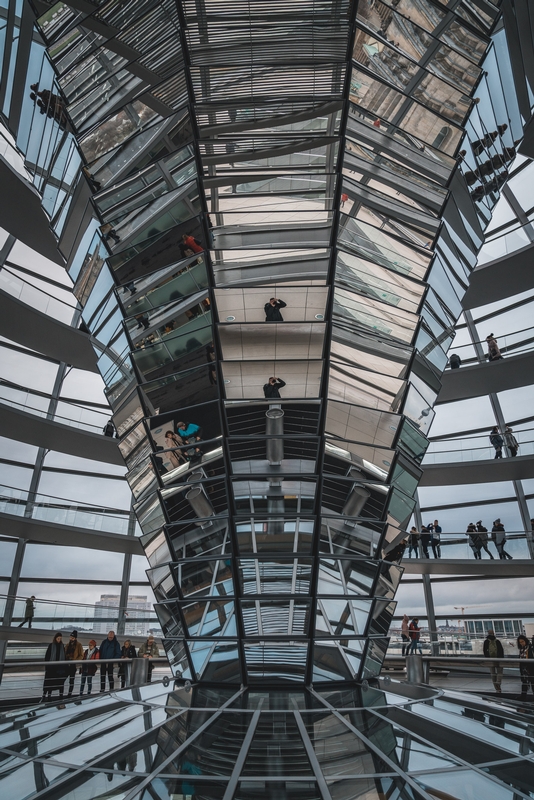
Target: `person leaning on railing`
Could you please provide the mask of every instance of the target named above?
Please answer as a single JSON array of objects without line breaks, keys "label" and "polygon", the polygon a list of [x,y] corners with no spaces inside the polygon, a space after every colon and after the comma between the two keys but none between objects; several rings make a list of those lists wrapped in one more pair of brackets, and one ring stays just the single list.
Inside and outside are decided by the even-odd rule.
[{"label": "person leaning on railing", "polygon": [[140,646],[138,653],[140,658],[144,658],[149,660],[148,667],[148,675],[147,679],[149,684],[151,681],[153,666],[150,659],[159,657],[159,649],[155,642],[153,634],[147,638],[147,641]]}]

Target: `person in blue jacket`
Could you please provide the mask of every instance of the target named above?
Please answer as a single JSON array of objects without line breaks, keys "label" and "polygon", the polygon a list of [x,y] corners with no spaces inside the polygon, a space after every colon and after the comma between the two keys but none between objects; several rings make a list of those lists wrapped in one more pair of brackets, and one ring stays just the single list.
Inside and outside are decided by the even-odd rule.
[{"label": "person in blue jacket", "polygon": [[[99,650],[101,660],[115,658],[120,659],[122,654],[121,647],[114,633],[112,630],[108,632],[107,638],[102,641]],[[110,691],[114,690],[114,681],[113,672],[114,664],[111,662],[101,664],[100,672],[101,676],[101,692],[105,692],[106,674],[108,677]]]},{"label": "person in blue jacket", "polygon": [[193,423],[177,422],[177,433],[184,441],[192,437],[197,438],[195,439],[200,440],[201,436],[201,431],[200,426]]}]

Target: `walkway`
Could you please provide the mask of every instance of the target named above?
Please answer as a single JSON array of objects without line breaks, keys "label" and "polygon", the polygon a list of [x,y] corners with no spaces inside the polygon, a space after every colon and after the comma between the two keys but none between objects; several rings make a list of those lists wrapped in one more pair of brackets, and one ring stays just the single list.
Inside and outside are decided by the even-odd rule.
[{"label": "walkway", "polygon": [[523,559],[501,560],[496,558],[492,560],[486,557],[480,560],[470,559],[436,559],[432,558],[426,559],[404,558],[401,564],[407,574],[433,574],[456,575],[484,575],[489,577],[526,576],[534,576],[534,560]]},{"label": "walkway", "polygon": [[487,395],[491,393],[531,385],[534,372],[534,351],[506,357],[498,361],[464,366],[454,370],[446,370],[442,378],[442,387],[437,400],[437,404]]},{"label": "walkway", "polygon": [[6,437],[51,450],[119,466],[125,466],[118,444],[118,440],[51,420],[36,415],[9,407],[6,403],[0,403],[0,435]]},{"label": "walkway", "polygon": [[[70,526],[17,515],[8,514],[0,512],[0,535],[23,539],[34,542],[39,542],[111,552],[126,553],[137,555],[144,555],[143,549],[138,538],[114,533]],[[88,507],[88,511],[92,510]]]},{"label": "walkway", "polygon": [[508,458],[459,462],[449,462],[438,464],[422,464],[423,473],[419,486],[435,486],[468,484],[526,479],[534,477],[534,455],[526,455],[513,458]]},{"label": "walkway", "polygon": [[463,309],[471,309],[482,305],[489,304],[525,291],[532,288],[532,263],[534,256],[534,243],[495,260],[484,264],[478,267],[471,273],[469,286],[462,303]]},{"label": "walkway", "polygon": [[0,289],[0,335],[25,347],[77,368],[97,373],[97,358],[88,335],[36,309]]}]

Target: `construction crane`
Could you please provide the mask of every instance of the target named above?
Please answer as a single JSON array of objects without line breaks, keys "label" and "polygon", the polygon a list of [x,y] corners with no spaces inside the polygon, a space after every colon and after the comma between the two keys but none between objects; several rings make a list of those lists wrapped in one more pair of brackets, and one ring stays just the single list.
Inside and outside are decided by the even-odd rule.
[{"label": "construction crane", "polygon": [[[479,604],[477,605],[473,605],[457,607],[454,607],[455,610],[461,610],[462,615],[462,619],[464,615],[464,610],[470,608],[475,608],[482,607],[488,604]],[[464,628],[464,632],[465,630],[465,622],[463,619],[458,621],[459,624],[463,624]]]}]

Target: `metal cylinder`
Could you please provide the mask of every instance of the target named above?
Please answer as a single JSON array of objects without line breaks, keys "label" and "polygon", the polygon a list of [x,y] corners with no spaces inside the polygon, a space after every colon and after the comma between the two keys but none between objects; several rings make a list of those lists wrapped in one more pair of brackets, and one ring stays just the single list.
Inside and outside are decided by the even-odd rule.
[{"label": "metal cylinder", "polygon": [[[284,413],[282,409],[278,408],[270,408],[266,413],[266,433],[268,436],[279,435],[283,435],[283,421]],[[277,465],[281,464],[283,457],[283,438],[278,439],[268,439],[266,447],[267,459],[271,465]]]},{"label": "metal cylinder", "polygon": [[193,510],[198,517],[203,518],[213,516],[215,512],[212,506],[204,492],[202,487],[197,485],[188,490],[185,496],[187,500],[190,504]]},{"label": "metal cylinder", "polygon": [[424,684],[423,656],[419,654],[411,654],[406,657],[406,662],[407,682],[414,684]]},{"label": "metal cylinder", "polygon": [[146,684],[148,679],[148,659],[140,658],[134,658],[132,662],[126,665],[128,669],[127,672],[127,677],[129,671],[129,684],[127,679],[127,685],[132,686],[138,686]]},{"label": "metal cylinder", "polygon": [[198,470],[193,472],[188,476],[187,481],[189,483],[197,483],[199,482],[205,477],[202,471]]},{"label": "metal cylinder", "polygon": [[370,496],[370,491],[361,486],[355,485],[349,494],[341,513],[345,516],[356,517],[360,514],[367,501]]}]

